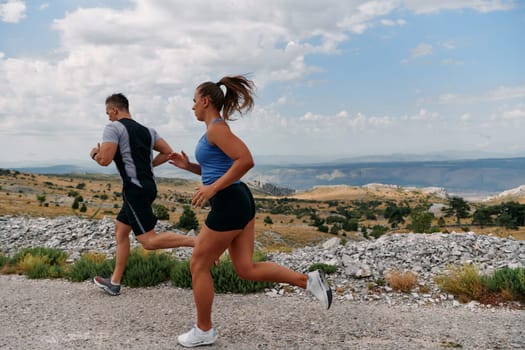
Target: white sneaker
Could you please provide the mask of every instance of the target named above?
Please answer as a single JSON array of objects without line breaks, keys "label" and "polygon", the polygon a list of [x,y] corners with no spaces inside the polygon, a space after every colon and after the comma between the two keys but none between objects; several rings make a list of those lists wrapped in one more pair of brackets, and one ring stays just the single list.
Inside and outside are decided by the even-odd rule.
[{"label": "white sneaker", "polygon": [[321,303],[326,309],[330,308],[332,301],[332,291],[330,287],[327,283],[324,276],[324,272],[320,270],[318,270],[308,273],[307,290],[313,294]]},{"label": "white sneaker", "polygon": [[194,347],[213,344],[217,338],[217,334],[214,327],[207,331],[202,331],[195,325],[190,331],[179,336],[178,337],[178,343],[185,347]]}]

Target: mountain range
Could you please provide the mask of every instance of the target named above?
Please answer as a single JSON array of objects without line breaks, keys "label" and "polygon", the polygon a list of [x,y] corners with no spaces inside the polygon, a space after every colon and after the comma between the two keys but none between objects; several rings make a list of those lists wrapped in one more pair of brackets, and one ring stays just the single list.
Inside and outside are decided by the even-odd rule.
[{"label": "mountain range", "polygon": [[[344,160],[324,163],[302,164],[271,164],[268,160],[261,165],[257,165],[244,177],[248,181],[256,181],[260,183],[269,183],[278,186],[298,190],[304,190],[319,186],[343,185],[360,186],[372,183],[377,183],[410,187],[440,187],[446,189],[449,193],[489,195],[510,189],[525,184],[525,158],[521,157],[509,158],[467,159],[416,161],[383,161],[377,160],[365,162]],[[60,165],[16,168],[15,170],[26,172],[44,174],[87,173],[116,173],[114,165],[104,168],[93,165]],[[156,175],[160,177],[170,177],[192,179],[199,178],[167,164],[156,168]]]}]

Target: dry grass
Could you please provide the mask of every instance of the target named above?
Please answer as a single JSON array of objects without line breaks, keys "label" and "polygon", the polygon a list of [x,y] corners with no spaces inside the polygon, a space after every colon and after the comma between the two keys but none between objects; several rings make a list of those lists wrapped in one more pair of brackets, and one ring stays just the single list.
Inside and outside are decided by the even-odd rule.
[{"label": "dry grass", "polygon": [[398,270],[394,270],[389,272],[385,275],[385,279],[389,286],[393,288],[394,290],[404,292],[410,292],[416,286],[417,282],[417,276],[414,272],[410,271],[401,272]]},{"label": "dry grass", "polygon": [[[86,218],[101,219],[106,216],[115,217],[123,200],[114,193],[120,193],[121,185],[119,178],[115,175],[84,175],[64,176],[29,174],[21,173],[16,176],[0,176],[0,215],[47,217],[67,216],[74,215]],[[309,226],[294,216],[258,212],[256,216],[256,239],[266,240],[268,250],[280,250],[307,245],[316,244],[332,235],[319,232],[315,227]],[[198,182],[179,179],[158,179],[158,197],[155,203],[163,205],[169,209],[169,223],[177,223],[183,211],[183,206],[190,204],[191,196]],[[68,196],[69,191],[74,191],[82,196],[88,210],[84,213],[71,208],[74,198]],[[199,223],[203,222],[210,208],[194,209]],[[268,230],[280,236],[282,241],[270,241],[265,234]],[[45,193],[47,205],[40,205],[36,197]],[[273,224],[269,225],[263,222],[266,215],[272,218]],[[108,196],[106,200],[101,199],[102,194]],[[81,189],[76,188],[80,184],[86,185]],[[318,206],[326,206],[320,202]]]},{"label": "dry grass", "polygon": [[81,256],[85,259],[96,264],[102,264],[107,258],[107,256],[105,254],[96,252],[87,252],[89,253],[85,253]]},{"label": "dry grass", "polygon": [[506,288],[505,288],[501,290],[500,294],[503,299],[507,301],[510,301],[515,299],[514,295],[510,289]]},{"label": "dry grass", "polygon": [[436,282],[441,289],[458,296],[458,299],[462,302],[467,302],[473,300],[480,300],[487,292],[487,291],[483,284],[482,278],[477,268],[474,265],[468,264],[461,266],[450,266],[447,272],[436,277]]},{"label": "dry grass", "polygon": [[35,255],[28,254],[18,263],[18,267],[22,272],[26,273],[26,272],[31,270],[32,268],[33,270],[36,265],[44,265],[49,263],[49,259],[47,258],[48,257]]},{"label": "dry grass", "polygon": [[321,186],[290,196],[293,198],[308,200],[344,200],[348,201],[359,200],[392,200],[396,201],[403,200],[409,200],[432,199],[442,201],[442,199],[438,198],[433,194],[427,193],[423,190],[407,189],[401,187],[382,185],[356,186],[338,185],[340,186]]}]

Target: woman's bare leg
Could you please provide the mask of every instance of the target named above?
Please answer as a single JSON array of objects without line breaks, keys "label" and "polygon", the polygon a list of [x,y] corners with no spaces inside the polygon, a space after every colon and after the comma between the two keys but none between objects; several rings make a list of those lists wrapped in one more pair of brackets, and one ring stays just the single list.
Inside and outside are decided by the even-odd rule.
[{"label": "woman's bare leg", "polygon": [[233,264],[238,275],[243,279],[257,281],[267,281],[283,283],[287,283],[305,289],[307,285],[307,275],[296,272],[273,262],[253,262],[254,240],[255,231],[254,228],[255,222],[253,218],[238,235],[234,238],[229,247],[229,251]]},{"label": "woman's bare leg", "polygon": [[240,230],[220,232],[212,230],[204,225],[196,239],[195,246],[190,262],[190,268],[192,275],[192,283],[193,293],[197,311],[197,325],[201,330],[206,331],[212,328],[211,314],[214,295],[214,287],[211,275],[211,268],[214,263],[226,249],[234,238],[242,231]]}]

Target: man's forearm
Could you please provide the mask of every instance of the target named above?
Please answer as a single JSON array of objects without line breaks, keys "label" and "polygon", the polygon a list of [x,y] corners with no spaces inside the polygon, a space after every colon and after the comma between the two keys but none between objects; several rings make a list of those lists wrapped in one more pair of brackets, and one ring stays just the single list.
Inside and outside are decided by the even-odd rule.
[{"label": "man's forearm", "polygon": [[168,161],[168,154],[164,154],[160,153],[155,156],[152,162],[152,165],[155,167],[164,163],[167,161]]}]

